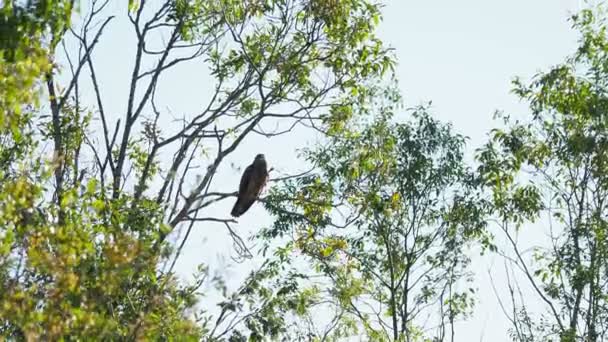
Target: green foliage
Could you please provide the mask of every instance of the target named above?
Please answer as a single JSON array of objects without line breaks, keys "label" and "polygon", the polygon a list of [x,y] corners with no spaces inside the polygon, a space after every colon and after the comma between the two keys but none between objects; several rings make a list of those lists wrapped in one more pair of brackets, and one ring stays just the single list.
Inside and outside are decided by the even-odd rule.
[{"label": "green foliage", "polygon": [[[52,125],[41,125],[42,133],[39,137],[31,128],[30,122],[26,121],[21,128],[19,141],[10,131],[4,134],[0,153],[3,157],[0,188],[0,282],[4,290],[0,295],[0,335],[20,339],[62,339],[80,336],[96,336],[107,339],[176,337],[195,338],[201,333],[192,321],[184,319],[183,312],[194,305],[192,291],[177,284],[171,276],[158,277],[156,267],[161,259],[155,245],[163,225],[161,208],[153,201],[135,201],[127,194],[115,200],[106,199],[105,190],[96,178],[84,178],[84,174],[66,174],[67,186],[63,189],[61,201],[54,200],[52,176],[57,166],[56,160],[45,162],[37,157],[40,153],[35,140],[49,134]],[[81,146],[88,119],[80,120],[74,110],[66,107],[62,128],[64,140],[66,166],[78,169],[71,161]]]},{"label": "green foliage", "polygon": [[[92,62],[93,46],[99,41],[91,26],[103,9],[96,8],[82,18],[84,27],[73,31],[80,49],[69,61],[72,80],[61,86],[64,76],[54,54],[71,24],[75,1],[3,1],[0,18],[0,220],[0,335],[14,340],[63,340],[95,338],[105,340],[223,340],[258,340],[288,334],[296,339],[308,340],[303,332],[290,330],[290,320],[309,315],[309,307],[319,305],[320,289],[295,270],[280,281],[272,277],[288,269],[269,261],[230,298],[220,304],[220,317],[192,315],[201,287],[208,277],[205,267],[188,286],[174,278],[173,267],[159,269],[179,254],[166,239],[177,225],[191,217],[173,216],[179,203],[188,215],[194,201],[209,184],[204,184],[184,201],[184,180],[191,164],[184,161],[185,171],[178,169],[187,154],[195,155],[192,145],[207,145],[209,125],[218,123],[220,116],[234,116],[246,120],[223,132],[213,127],[222,154],[208,170],[208,183],[222,160],[262,118],[271,117],[302,120],[299,110],[290,115],[273,113],[273,106],[297,104],[308,110],[330,108],[319,116],[320,129],[339,134],[349,127],[353,114],[365,106],[369,98],[368,85],[393,67],[392,60],[373,31],[379,23],[379,6],[364,0],[334,1],[167,1],[152,13],[149,2],[128,1],[128,14],[139,38],[126,118],[116,124],[116,133],[110,132]],[[179,62],[205,56],[217,85],[206,112],[186,126],[180,134],[163,139],[157,125],[159,113],[153,99],[160,74]],[[161,54],[150,51],[145,35],[175,28]],[[165,169],[156,152],[173,142],[179,143],[173,165]],[[97,104],[86,103],[80,91],[84,68],[90,75]],[[148,63],[141,55],[163,56],[156,71],[144,72],[139,67]],[[175,49],[186,49],[189,44],[200,48],[192,57],[172,60]],[[341,239],[327,239],[324,253],[328,255],[345,246]],[[333,335],[338,336],[354,329],[354,324],[345,317]],[[150,109],[157,117],[136,125],[139,114]],[[168,183],[156,196],[149,196],[159,177]],[[322,218],[323,209],[308,205],[305,215]],[[238,330],[224,319],[245,313]],[[289,246],[277,253],[278,259],[290,256]],[[332,189],[319,181],[313,191]],[[217,325],[228,324],[229,330],[223,335]],[[103,133],[90,125],[102,121]],[[98,26],[100,36],[109,19]],[[343,296],[357,295],[345,287]],[[132,193],[124,186],[134,184]]]},{"label": "green foliage", "polygon": [[[470,242],[477,240],[491,247],[490,238],[485,232],[484,203],[478,200],[475,178],[462,162],[464,138],[452,132],[451,128],[431,118],[424,107],[411,112],[412,119],[404,123],[392,123],[391,104],[381,109],[379,118],[355,131],[348,131],[333,137],[327,147],[307,152],[307,157],[319,168],[316,174],[285,182],[282,187],[272,189],[266,207],[277,217],[273,226],[261,232],[260,237],[266,239],[289,236],[293,237],[294,251],[305,256],[317,274],[325,277],[326,300],[339,309],[341,324],[354,321],[371,341],[424,340],[427,336],[421,315],[430,314],[440,327],[435,337],[441,337],[445,327],[471,311],[473,289],[457,292],[456,285],[460,288],[470,280],[467,268],[469,260],[465,253]],[[357,331],[351,329],[345,332],[352,334]]]},{"label": "green foliage", "polygon": [[[174,286],[163,286],[157,278],[155,268],[157,258],[151,249],[154,236],[145,236],[161,223],[150,213],[159,212],[156,208],[141,208],[139,219],[128,218],[125,209],[128,199],[124,199],[104,205],[99,203],[100,193],[93,180],[84,188],[68,188],[60,207],[44,204],[44,194],[40,184],[28,181],[32,174],[3,184],[1,218],[3,229],[2,249],[2,285],[5,290],[1,296],[2,335],[32,338],[57,339],[72,336],[97,336],[111,339],[131,336],[152,337],[197,335],[197,328],[182,318],[179,311],[192,305]],[[59,209],[65,213],[63,224],[54,224]],[[147,307],[151,301],[155,304],[153,308]],[[128,228],[124,222],[134,222]]]},{"label": "green foliage", "polygon": [[24,110],[26,106],[36,107],[38,103],[39,82],[46,73],[50,71],[52,67],[47,45],[56,43],[58,37],[62,35],[69,23],[72,10],[72,1],[50,1],[46,0],[34,1],[28,1],[25,6],[19,1],[9,0],[0,5],[0,66],[0,130],[5,131],[10,129],[17,140],[23,123]]},{"label": "green foliage", "polygon": [[[355,107],[363,105],[369,98],[368,89],[369,81],[393,71],[394,61],[375,33],[380,17],[380,7],[366,0],[309,1],[289,1],[285,0],[257,1],[214,0],[210,1],[177,1],[171,16],[172,20],[179,22],[182,28],[181,35],[183,39],[194,41],[203,37],[221,37],[227,34],[234,36],[234,41],[229,43],[227,48],[213,47],[209,53],[211,72],[221,84],[236,79],[250,80],[258,75],[272,92],[258,97],[247,93],[238,93],[239,114],[246,117],[262,112],[278,102],[297,100],[313,107],[326,97],[333,99],[328,112],[319,114],[325,124],[324,131],[335,133],[344,127],[351,117]],[[224,91],[228,96],[236,90],[233,86],[227,86]],[[331,84],[335,82],[329,89],[324,89],[323,84]]]},{"label": "green foliage", "polygon": [[[504,118],[508,128],[493,131],[490,142],[480,150],[478,157],[481,163],[480,172],[486,185],[492,192],[496,216],[511,242],[519,264],[523,266],[538,297],[549,307],[542,320],[536,322],[524,308],[514,319],[514,335],[520,340],[537,341],[539,336],[551,336],[555,340],[565,341],[586,340],[593,341],[600,340],[608,331],[608,292],[606,285],[608,247],[606,238],[608,223],[606,200],[608,196],[608,121],[606,116],[608,101],[604,90],[608,79],[608,44],[604,11],[600,8],[594,11],[586,10],[573,17],[574,26],[582,33],[578,52],[565,62],[538,76],[528,85],[516,79],[514,92],[530,105],[531,115],[528,121],[520,122]],[[516,230],[535,222],[546,216],[550,229],[551,245],[536,247],[534,261],[530,262],[521,257],[518,246],[512,238]]]}]

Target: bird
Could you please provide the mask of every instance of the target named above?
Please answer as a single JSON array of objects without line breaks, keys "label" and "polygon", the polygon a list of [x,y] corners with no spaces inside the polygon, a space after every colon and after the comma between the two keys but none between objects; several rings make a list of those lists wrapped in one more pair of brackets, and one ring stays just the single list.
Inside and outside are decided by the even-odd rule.
[{"label": "bird", "polygon": [[247,211],[257,199],[266,184],[268,177],[267,165],[264,154],[257,154],[252,164],[245,169],[242,175],[239,187],[237,200],[232,209],[231,214],[234,217],[239,217]]}]

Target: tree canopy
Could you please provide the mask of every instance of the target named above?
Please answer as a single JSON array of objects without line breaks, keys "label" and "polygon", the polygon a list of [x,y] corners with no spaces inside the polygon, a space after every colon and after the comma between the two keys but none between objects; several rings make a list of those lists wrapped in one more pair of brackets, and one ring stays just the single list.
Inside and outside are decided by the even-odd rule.
[{"label": "tree canopy", "polygon": [[[50,339],[95,337],[113,339],[201,338],[208,329],[192,315],[198,289],[207,279],[205,266],[192,284],[178,282],[172,271],[183,244],[167,242],[167,236],[184,225],[188,230],[206,220],[233,224],[233,219],[204,215],[209,202],[229,199],[234,193],[218,193],[211,184],[219,167],[248,135],[259,134],[271,137],[284,132],[263,133],[259,126],[268,120],[296,125],[306,123],[320,131],[340,130],[349,121],[349,108],[365,104],[365,85],[393,67],[391,58],[373,32],[379,20],[379,6],[367,1],[268,1],[264,2],[167,0],[160,2],[131,2],[121,15],[128,20],[137,39],[124,113],[116,115],[106,110],[109,99],[96,71],[96,47],[116,17],[108,1],[92,1],[86,7],[70,2],[37,1],[9,1],[2,5],[1,87],[2,159],[2,239],[0,250],[2,254],[2,334],[13,338]],[[162,76],[185,62],[208,68],[214,93],[206,94],[207,104],[200,112],[186,115],[182,124],[160,128],[167,114],[157,102],[156,91]],[[169,37],[157,51],[151,41],[160,33]],[[205,172],[195,171],[192,166],[193,160],[208,162]],[[172,158],[160,158],[169,152]]]}]

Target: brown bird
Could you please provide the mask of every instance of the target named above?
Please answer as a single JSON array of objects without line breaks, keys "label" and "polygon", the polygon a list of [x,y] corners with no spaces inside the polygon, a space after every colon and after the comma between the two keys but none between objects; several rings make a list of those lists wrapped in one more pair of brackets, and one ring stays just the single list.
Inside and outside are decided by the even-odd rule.
[{"label": "brown bird", "polygon": [[245,213],[252,205],[257,200],[259,195],[267,182],[268,176],[267,166],[265,158],[263,154],[257,154],[252,164],[247,167],[243,173],[240,183],[237,201],[236,202],[231,212],[231,216],[238,217]]}]

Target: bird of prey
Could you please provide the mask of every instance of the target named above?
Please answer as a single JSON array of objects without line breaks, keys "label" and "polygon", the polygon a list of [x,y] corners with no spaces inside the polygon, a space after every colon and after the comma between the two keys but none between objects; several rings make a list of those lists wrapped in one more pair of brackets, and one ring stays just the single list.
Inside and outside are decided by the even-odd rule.
[{"label": "bird of prey", "polygon": [[243,173],[240,183],[237,200],[230,214],[235,217],[239,217],[247,211],[258,198],[258,197],[266,183],[268,178],[267,164],[263,154],[257,154],[252,164],[247,167]]}]

